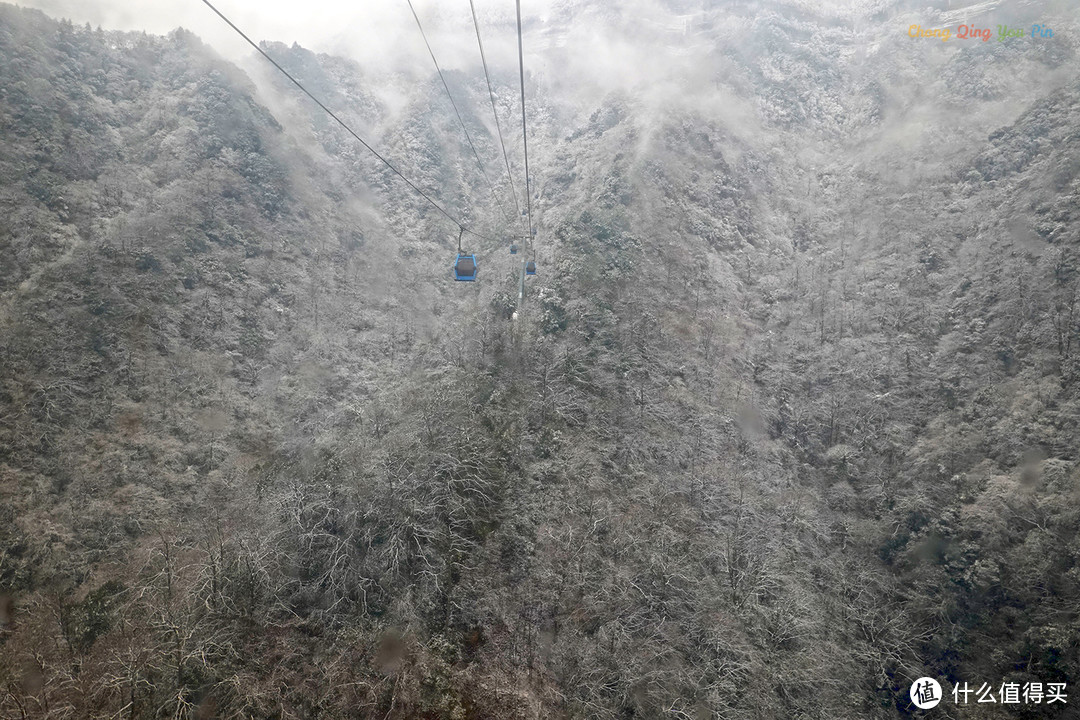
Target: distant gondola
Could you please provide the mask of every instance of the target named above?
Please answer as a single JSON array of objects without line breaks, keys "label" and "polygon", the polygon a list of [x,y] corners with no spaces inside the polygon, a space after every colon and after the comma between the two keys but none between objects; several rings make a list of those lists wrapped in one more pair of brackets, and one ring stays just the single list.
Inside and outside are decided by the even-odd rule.
[{"label": "distant gondola", "polygon": [[519,249],[517,244],[511,244],[510,247],[510,254],[515,255],[518,253],[518,249]]}]

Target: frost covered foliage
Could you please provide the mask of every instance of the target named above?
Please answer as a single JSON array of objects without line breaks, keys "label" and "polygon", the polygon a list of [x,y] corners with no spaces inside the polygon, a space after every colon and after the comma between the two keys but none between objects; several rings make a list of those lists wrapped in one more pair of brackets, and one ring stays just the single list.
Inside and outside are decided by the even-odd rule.
[{"label": "frost covered foliage", "polygon": [[[864,16],[883,39],[870,50],[836,7],[817,14],[808,3],[705,5],[689,28],[749,27],[743,42],[708,48],[695,68],[713,81],[673,104],[628,86],[588,97],[553,76],[530,77],[539,265],[522,308],[507,247],[476,242],[481,282],[455,285],[448,274],[457,234],[278,79],[248,77],[182,30],[163,37],[102,32],[0,5],[0,716],[15,718],[782,718],[910,718],[909,684],[924,674],[951,682],[1076,682],[1080,647],[1076,436],[1080,435],[1080,327],[1077,208],[1080,204],[1080,89],[1074,43],[1048,50],[936,48],[916,56],[907,37],[886,37],[907,10],[891,3]],[[480,228],[504,227],[435,79],[386,109],[378,79],[348,61],[270,43],[266,48],[393,156],[410,177]],[[485,119],[483,76],[452,74],[470,131],[498,167]],[[1061,704],[1016,710],[1016,717],[1068,717]],[[956,717],[988,717],[973,703]],[[496,78],[500,102],[515,90]]]}]

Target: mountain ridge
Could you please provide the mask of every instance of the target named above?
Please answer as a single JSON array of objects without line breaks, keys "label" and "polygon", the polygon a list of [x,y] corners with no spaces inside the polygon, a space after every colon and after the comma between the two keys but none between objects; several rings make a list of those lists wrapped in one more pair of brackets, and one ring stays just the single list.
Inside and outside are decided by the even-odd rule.
[{"label": "mountain ridge", "polygon": [[[454,235],[346,144],[313,108],[278,100],[185,31],[161,38],[94,31],[1,5],[2,95],[4,224],[0,364],[0,588],[14,603],[0,630],[0,707],[5,713],[292,717],[914,717],[907,692],[913,678],[1069,681],[1077,674],[1076,459],[1074,196],[1077,86],[1054,89],[1006,127],[979,135],[1001,106],[988,99],[959,127],[916,127],[916,160],[946,149],[946,167],[878,166],[874,155],[836,153],[862,141],[834,126],[849,110],[815,114],[770,92],[746,96],[770,105],[740,125],[687,104],[656,116],[630,91],[564,106],[558,82],[535,87],[538,194],[540,274],[515,325],[516,266],[504,247],[482,247],[482,283],[463,289],[448,278]],[[432,83],[382,128],[396,157],[426,153],[407,168],[482,225],[497,223],[477,199],[487,195]],[[357,66],[296,47],[268,46],[287,67],[302,69],[345,106],[364,85]],[[768,63],[824,63],[828,55],[778,42]],[[723,86],[759,88],[752,51]],[[826,98],[850,81],[848,70],[822,66]],[[796,98],[811,91],[813,75],[777,75]],[[894,111],[884,102],[858,125],[872,135]],[[461,92],[484,100],[480,77],[461,76]],[[955,139],[987,138],[981,152],[955,148]]]}]

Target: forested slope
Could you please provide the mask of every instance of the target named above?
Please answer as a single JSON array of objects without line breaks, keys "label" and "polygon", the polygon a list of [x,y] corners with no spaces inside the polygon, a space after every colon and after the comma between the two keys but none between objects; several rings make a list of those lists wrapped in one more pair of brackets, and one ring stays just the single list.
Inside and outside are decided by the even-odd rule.
[{"label": "forested slope", "polygon": [[[536,93],[537,133],[550,148],[536,171],[545,242],[522,322],[508,320],[516,289],[505,247],[484,247],[483,284],[455,287],[446,271],[454,236],[311,108],[253,83],[183,30],[164,38],[94,31],[0,5],[1,199],[0,358],[0,711],[7,717],[892,718],[909,716],[908,684],[923,673],[955,681],[1072,681],[1077,675],[1076,353],[1080,342],[1076,268],[1080,86],[1054,90],[988,138],[981,126],[1000,109],[993,96],[972,105],[973,121],[919,147],[927,156],[962,139],[973,144],[925,174],[879,166],[878,134],[892,133],[889,99],[839,108],[825,101],[867,81],[811,37],[812,19],[770,17],[755,27],[774,52],[729,52],[717,59],[727,89],[761,103],[760,126],[734,127],[699,107],[675,107],[661,116],[633,93],[611,93],[571,128],[557,98]],[[434,82],[391,118],[352,63],[274,44],[280,60],[406,160],[408,173],[479,223],[493,224]],[[779,89],[764,62],[811,68]],[[1069,45],[1024,70],[1075,62]],[[482,78],[454,78],[476,100]],[[836,29],[825,46],[844,47],[854,35]],[[996,73],[959,57],[957,72]],[[962,717],[994,717],[974,706]]]}]

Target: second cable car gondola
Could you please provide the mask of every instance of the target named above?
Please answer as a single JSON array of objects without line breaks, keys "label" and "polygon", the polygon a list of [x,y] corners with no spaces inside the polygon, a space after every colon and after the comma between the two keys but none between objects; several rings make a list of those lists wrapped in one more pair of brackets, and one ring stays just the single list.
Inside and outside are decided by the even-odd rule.
[{"label": "second cable car gondola", "polygon": [[518,246],[516,243],[512,243],[509,248],[510,254],[515,255],[518,253]]},{"label": "second cable car gondola", "polygon": [[453,266],[454,277],[455,281],[464,282],[472,282],[476,280],[478,272],[478,262],[474,254],[464,254],[461,248],[461,238],[465,229],[460,227],[458,242],[458,251],[456,259]]},{"label": "second cable car gondola", "polygon": [[525,269],[526,275],[537,275],[536,268],[536,262],[531,260],[526,263],[526,267]]}]

